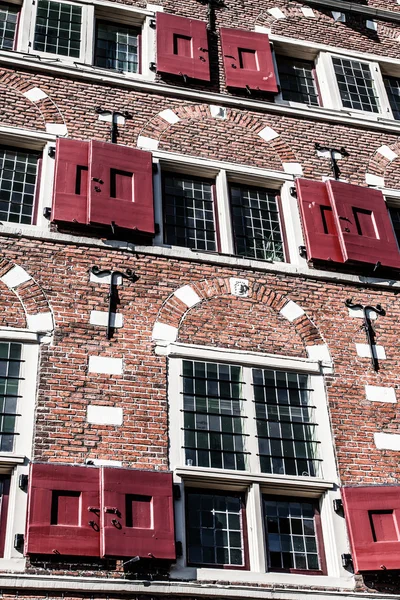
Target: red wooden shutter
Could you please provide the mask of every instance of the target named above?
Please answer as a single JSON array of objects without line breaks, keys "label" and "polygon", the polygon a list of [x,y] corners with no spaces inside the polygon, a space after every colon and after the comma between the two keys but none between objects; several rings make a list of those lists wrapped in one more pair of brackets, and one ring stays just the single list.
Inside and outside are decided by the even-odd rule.
[{"label": "red wooden shutter", "polygon": [[327,180],[327,187],[335,219],[344,261],[353,261],[374,264],[379,261],[385,267],[400,268],[400,255],[388,212],[382,193],[377,190],[331,180]]},{"label": "red wooden shutter", "polygon": [[344,263],[333,214],[327,190],[324,182],[315,181],[303,179],[296,179],[296,186],[300,209],[302,217],[308,259],[332,261],[340,263]]},{"label": "red wooden shutter", "polygon": [[94,224],[109,225],[113,223],[118,227],[150,234],[155,234],[152,179],[152,157],[151,153],[116,144],[94,141],[90,141],[89,177],[89,221]]},{"label": "red wooden shutter", "polygon": [[181,17],[157,11],[156,25],[157,39],[157,71],[177,75],[181,75],[200,80],[210,81],[210,73],[207,28],[205,22],[193,19]]},{"label": "red wooden shutter", "polygon": [[57,222],[75,222],[81,224],[87,224],[88,167],[89,143],[81,141],[63,138],[57,139],[55,163],[55,174],[51,220]]},{"label": "red wooden shutter", "polygon": [[243,88],[247,87],[251,89],[277,93],[278,89],[275,75],[273,59],[268,36],[260,33],[242,30],[220,28],[226,83],[227,87]]},{"label": "red wooden shutter", "polygon": [[349,534],[355,571],[382,571],[382,569],[400,569],[400,486],[368,486],[364,487],[343,487],[342,495]]},{"label": "red wooden shutter", "polygon": [[88,467],[59,465],[50,464],[32,464],[29,479],[29,490],[28,513],[25,552],[29,554],[57,554],[77,556],[99,556],[99,470]]},{"label": "red wooden shutter", "polygon": [[109,556],[132,557],[136,556],[175,560],[175,553],[172,474],[154,471],[145,471],[109,468],[102,468],[101,502],[102,510],[101,557]]}]

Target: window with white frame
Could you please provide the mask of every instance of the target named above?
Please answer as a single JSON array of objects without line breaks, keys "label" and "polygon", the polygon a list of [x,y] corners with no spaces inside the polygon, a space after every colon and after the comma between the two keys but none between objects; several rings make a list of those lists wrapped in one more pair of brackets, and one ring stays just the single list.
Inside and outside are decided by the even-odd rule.
[{"label": "window with white frame", "polygon": [[315,106],[320,105],[316,81],[314,61],[296,59],[291,57],[276,55],[276,60],[281,94],[283,100]]},{"label": "window with white frame", "polygon": [[117,5],[113,8],[101,3],[88,4],[63,0],[39,0],[36,4],[24,7],[24,31],[19,43],[19,50],[58,60],[76,63],[81,67],[88,66],[129,75],[143,75],[149,78],[154,77],[148,65],[154,60],[154,30],[149,26],[154,13],[129,6]]},{"label": "window with white frame", "polygon": [[[195,250],[218,251],[245,257],[278,262],[287,260],[278,190],[258,185],[239,183],[228,178],[216,185],[216,179],[212,179],[165,171],[163,178],[164,243],[191,248]],[[227,229],[228,242],[224,241],[221,231],[222,226]],[[227,197],[229,202],[223,202]]]},{"label": "window with white frame", "polygon": [[371,72],[371,68],[369,64],[360,61],[347,59],[340,57],[332,57],[332,61],[340,95],[343,107],[370,112],[380,113],[379,97],[376,88],[375,82]]},{"label": "window with white frame", "polygon": [[11,4],[0,2],[0,50],[10,50],[14,49],[15,39],[19,14],[19,6]]},{"label": "window with white frame", "polygon": [[[323,499],[335,480],[336,473],[322,376],[316,363],[245,353],[176,344],[170,346],[169,379],[171,466],[182,483],[182,501],[177,508],[177,524],[181,523],[184,530],[176,532],[184,545],[184,555],[180,562],[180,568],[257,570],[265,573],[286,572],[321,576],[328,574],[321,511]],[[258,560],[254,559],[254,548],[258,551]]]},{"label": "window with white frame", "polygon": [[0,221],[23,224],[31,224],[34,222],[35,210],[35,202],[37,197],[38,181],[38,171],[40,157],[40,153],[21,148],[4,146],[0,146]]},{"label": "window with white frame", "polygon": [[400,78],[396,77],[384,77],[384,81],[385,87],[389,100],[394,119],[400,120]]}]

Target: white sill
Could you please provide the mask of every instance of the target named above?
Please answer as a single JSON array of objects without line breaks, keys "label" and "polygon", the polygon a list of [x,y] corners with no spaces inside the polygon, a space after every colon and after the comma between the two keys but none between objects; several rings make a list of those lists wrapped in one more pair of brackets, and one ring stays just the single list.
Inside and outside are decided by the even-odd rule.
[{"label": "white sill", "polygon": [[26,458],[25,455],[18,455],[10,453],[6,453],[2,452],[1,454],[0,452],[0,465],[7,465],[11,466],[20,464],[24,464]]},{"label": "white sill", "polygon": [[351,574],[341,577],[334,577],[327,575],[304,575],[284,573],[270,573],[254,572],[231,569],[216,569],[208,568],[178,567],[171,570],[170,575],[171,579],[195,579],[200,582],[210,581],[242,583],[250,583],[291,585],[340,588],[345,589],[353,589],[355,585],[354,578]]},{"label": "white sill", "polygon": [[3,571],[21,572],[25,571],[26,563],[26,558],[0,558],[0,570]]}]

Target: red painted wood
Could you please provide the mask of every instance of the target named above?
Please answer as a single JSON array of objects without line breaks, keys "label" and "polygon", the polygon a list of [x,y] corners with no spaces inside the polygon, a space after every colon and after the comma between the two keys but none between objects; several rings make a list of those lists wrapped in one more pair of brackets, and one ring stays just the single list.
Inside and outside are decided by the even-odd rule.
[{"label": "red painted wood", "polygon": [[111,556],[130,557],[136,556],[175,560],[176,556],[175,552],[172,473],[108,468],[102,468],[101,557]]},{"label": "red painted wood", "polygon": [[63,138],[58,138],[56,148],[54,189],[53,194],[53,202],[51,218],[52,222],[75,222],[79,224],[87,224],[88,220],[87,209],[87,197],[88,193],[87,182],[88,161],[89,153],[89,143],[87,142]]},{"label": "red painted wood", "polygon": [[385,201],[381,192],[377,190],[332,180],[328,180],[326,184],[335,220],[344,261],[350,261],[373,264],[379,262],[386,267],[400,268],[400,255]]},{"label": "red painted wood", "polygon": [[300,210],[302,216],[303,228],[306,243],[307,253],[308,260],[316,260],[333,261],[339,263],[344,262],[330,202],[325,183],[323,182],[304,179],[299,179],[296,179],[296,186]]},{"label": "red painted wood", "polygon": [[89,222],[94,224],[109,225],[113,223],[118,227],[131,230],[137,230],[143,233],[155,234],[152,177],[152,157],[151,153],[115,144],[95,141],[91,141],[89,157]]},{"label": "red painted wood", "polygon": [[[76,556],[99,556],[99,511],[95,512],[89,511],[89,507],[99,509],[99,469],[94,469],[90,467],[53,464],[39,464],[35,463],[31,465],[29,480],[28,515],[27,522],[25,552],[29,554],[58,554]],[[94,521],[94,526],[89,525],[89,521]]]},{"label": "red painted wood", "polygon": [[363,571],[376,571],[400,569],[400,486],[361,486],[359,487],[342,487],[342,495],[350,540],[352,548],[352,556],[356,573]]},{"label": "red painted wood", "polygon": [[210,73],[207,28],[205,22],[173,15],[161,12],[157,12],[156,30],[157,34],[157,71],[177,75],[184,75],[191,78],[210,82]]},{"label": "red painted wood", "polygon": [[8,512],[9,499],[10,485],[11,478],[7,475],[0,477],[2,488],[1,494],[0,509],[0,557],[4,556],[5,541]]},{"label": "red painted wood", "polygon": [[242,30],[220,28],[226,83],[226,87],[245,88],[247,87],[253,90],[260,90],[278,94],[278,90],[269,38],[266,34]]}]

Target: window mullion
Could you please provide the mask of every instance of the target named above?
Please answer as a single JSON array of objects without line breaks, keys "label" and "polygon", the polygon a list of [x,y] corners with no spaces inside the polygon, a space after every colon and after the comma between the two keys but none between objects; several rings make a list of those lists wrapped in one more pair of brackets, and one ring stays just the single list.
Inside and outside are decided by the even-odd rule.
[{"label": "window mullion", "polygon": [[321,94],[322,104],[325,108],[338,109],[342,109],[342,104],[332,62],[332,56],[324,52],[321,52],[318,57],[315,67],[319,86]]},{"label": "window mullion", "polygon": [[226,170],[221,170],[216,178],[216,210],[218,217],[219,234],[220,244],[220,252],[227,254],[234,254],[235,250],[234,249],[231,213],[229,191],[227,176]]},{"label": "window mullion", "polygon": [[264,573],[266,569],[266,562],[265,558],[266,554],[265,531],[263,519],[262,500],[260,485],[255,483],[250,486],[248,491],[246,508],[248,532],[250,569],[251,571]]},{"label": "window mullion", "polygon": [[247,450],[250,453],[248,458],[249,466],[249,471],[253,473],[260,473],[259,454],[255,408],[253,393],[252,376],[252,368],[243,368],[243,395],[246,400],[244,404],[244,409],[248,418],[246,420],[246,430],[248,437],[246,438]]},{"label": "window mullion", "polygon": [[94,6],[82,6],[82,26],[81,30],[82,34],[80,53],[80,58],[83,63],[89,64],[93,64],[94,54],[94,39],[95,17],[95,13]]}]

